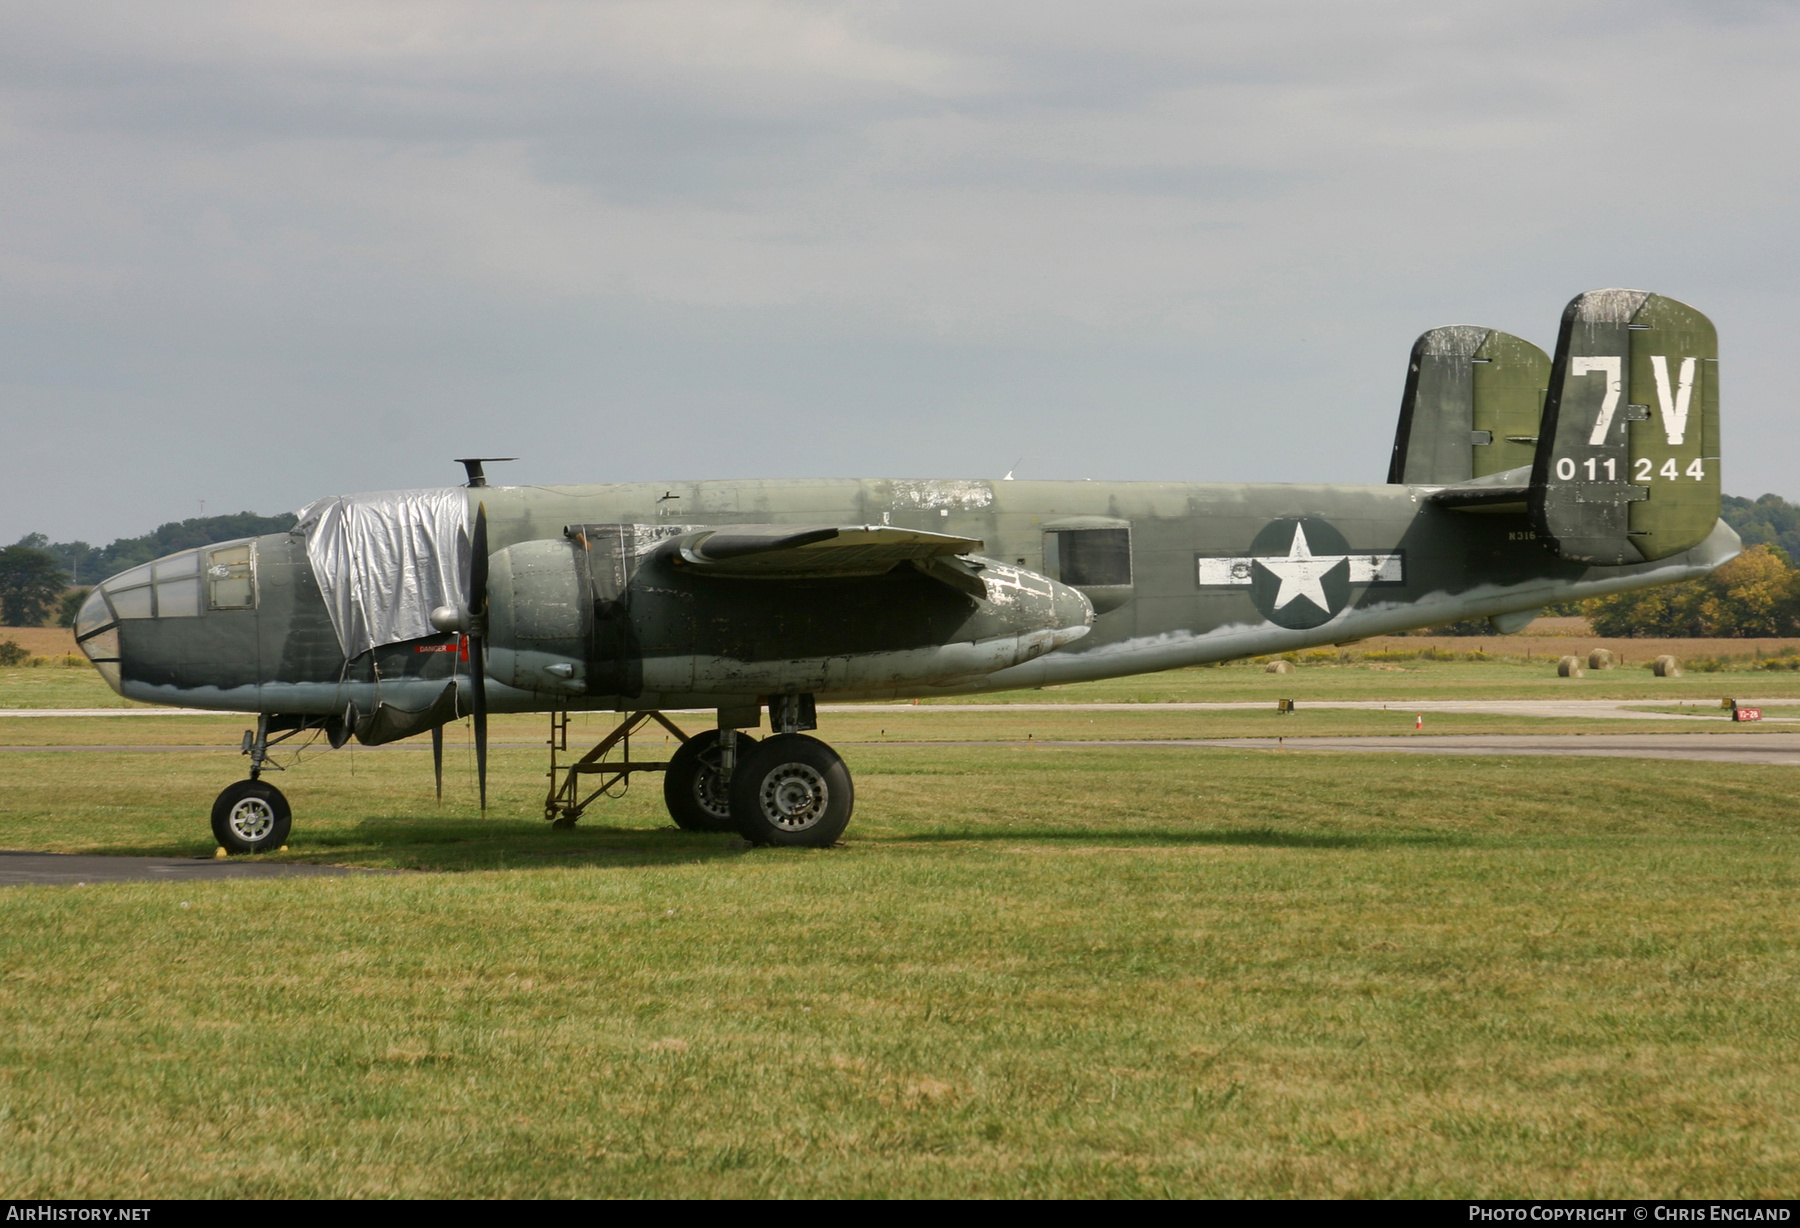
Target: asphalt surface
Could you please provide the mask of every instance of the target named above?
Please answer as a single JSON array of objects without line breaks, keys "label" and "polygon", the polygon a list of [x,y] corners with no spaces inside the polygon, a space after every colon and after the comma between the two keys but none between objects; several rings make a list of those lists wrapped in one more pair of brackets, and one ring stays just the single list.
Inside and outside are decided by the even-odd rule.
[{"label": "asphalt surface", "polygon": [[239,858],[193,859],[111,856],[0,851],[0,886],[25,885],[59,885],[74,886],[105,882],[159,881],[211,881],[223,879],[328,876],[380,873],[376,871],[306,864],[258,862]]},{"label": "asphalt surface", "polygon": [[[1649,698],[1615,699],[1336,700],[1296,700],[1297,709],[1505,715],[1547,718],[1624,719],[1691,722],[1697,717],[1718,718],[1722,713],[1716,702],[1687,700],[1692,714],[1638,711],[1650,705],[1668,706],[1684,700]],[[1275,706],[1272,699],[1255,701],[1138,703],[971,703],[819,705],[819,712],[845,713],[1044,712],[1208,712],[1270,710]],[[1738,699],[1740,706],[1766,708],[1795,707],[1800,699]]]},{"label": "asphalt surface", "polygon": [[[1365,753],[1649,758],[1654,759],[1754,763],[1800,766],[1800,733],[1720,734],[1697,735],[1683,734],[1474,735],[1456,736],[1239,738],[1198,740],[1178,744],[1214,748]],[[1169,745],[1146,741],[1135,745]]]},{"label": "asphalt surface", "polygon": [[1456,736],[1406,735],[1383,737],[1262,737],[1203,739],[986,740],[882,741],[839,744],[860,749],[867,746],[944,747],[1033,747],[1047,750],[1124,748],[1211,749],[1406,754],[1607,757],[1757,763],[1800,766],[1800,733],[1724,734],[1669,734],[1478,735]]}]

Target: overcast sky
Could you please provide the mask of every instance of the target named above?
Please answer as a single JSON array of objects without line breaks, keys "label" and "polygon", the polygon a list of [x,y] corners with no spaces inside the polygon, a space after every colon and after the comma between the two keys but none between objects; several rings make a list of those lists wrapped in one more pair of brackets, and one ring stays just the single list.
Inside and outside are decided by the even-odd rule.
[{"label": "overcast sky", "polygon": [[1581,289],[1620,285],[1665,292],[1707,312],[1721,329],[1727,492],[1800,496],[1800,433],[1794,430],[1800,15],[1796,3],[1343,3],[754,2],[106,3],[0,1],[0,417],[6,463],[0,541],[32,530],[101,542],[206,511],[288,511],[323,493],[453,483],[459,454],[519,455],[495,475],[528,483],[756,476],[1048,477],[1170,480],[1381,481],[1411,341],[1426,326],[1465,322],[1513,331],[1550,348],[1563,304]]}]

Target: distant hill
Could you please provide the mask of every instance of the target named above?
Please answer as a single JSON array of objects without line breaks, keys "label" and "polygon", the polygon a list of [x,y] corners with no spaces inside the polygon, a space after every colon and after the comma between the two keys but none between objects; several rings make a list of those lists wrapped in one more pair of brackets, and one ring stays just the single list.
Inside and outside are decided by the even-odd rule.
[{"label": "distant hill", "polygon": [[17,543],[47,552],[56,558],[68,573],[72,584],[90,584],[125,569],[177,551],[220,541],[287,531],[297,522],[292,512],[269,517],[244,511],[236,514],[192,518],[178,522],[169,522],[142,536],[118,539],[101,548],[85,542],[50,542],[43,534],[31,533]]}]

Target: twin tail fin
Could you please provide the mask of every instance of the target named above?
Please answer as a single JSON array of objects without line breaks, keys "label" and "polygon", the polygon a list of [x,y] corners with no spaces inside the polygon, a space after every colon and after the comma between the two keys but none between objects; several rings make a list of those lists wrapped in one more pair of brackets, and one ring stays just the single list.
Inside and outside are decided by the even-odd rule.
[{"label": "twin tail fin", "polygon": [[1717,333],[1705,316],[1676,300],[1639,290],[1607,289],[1577,295],[1564,312],[1554,360],[1526,341],[1495,330],[1458,326],[1430,330],[1414,346],[1388,481],[1440,487],[1428,496],[1432,503],[1457,510],[1527,514],[1535,531],[1567,559],[1597,565],[1622,565],[1670,557],[1701,543],[1714,529],[1720,506]]}]

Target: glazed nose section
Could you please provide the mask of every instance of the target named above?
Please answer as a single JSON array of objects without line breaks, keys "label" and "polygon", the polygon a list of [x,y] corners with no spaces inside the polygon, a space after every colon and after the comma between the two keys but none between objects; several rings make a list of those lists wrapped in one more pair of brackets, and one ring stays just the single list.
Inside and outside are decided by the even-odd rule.
[{"label": "glazed nose section", "polygon": [[91,592],[78,613],[73,629],[80,649],[116,693],[121,692],[122,658],[118,622],[107,601],[101,585]]},{"label": "glazed nose section", "polygon": [[253,544],[245,541],[180,552],[119,573],[102,582],[89,596],[77,616],[75,628],[78,646],[115,691],[142,672],[132,669],[133,659],[157,658],[172,640],[190,644],[202,624],[194,622],[210,612],[254,609],[255,601]]}]

